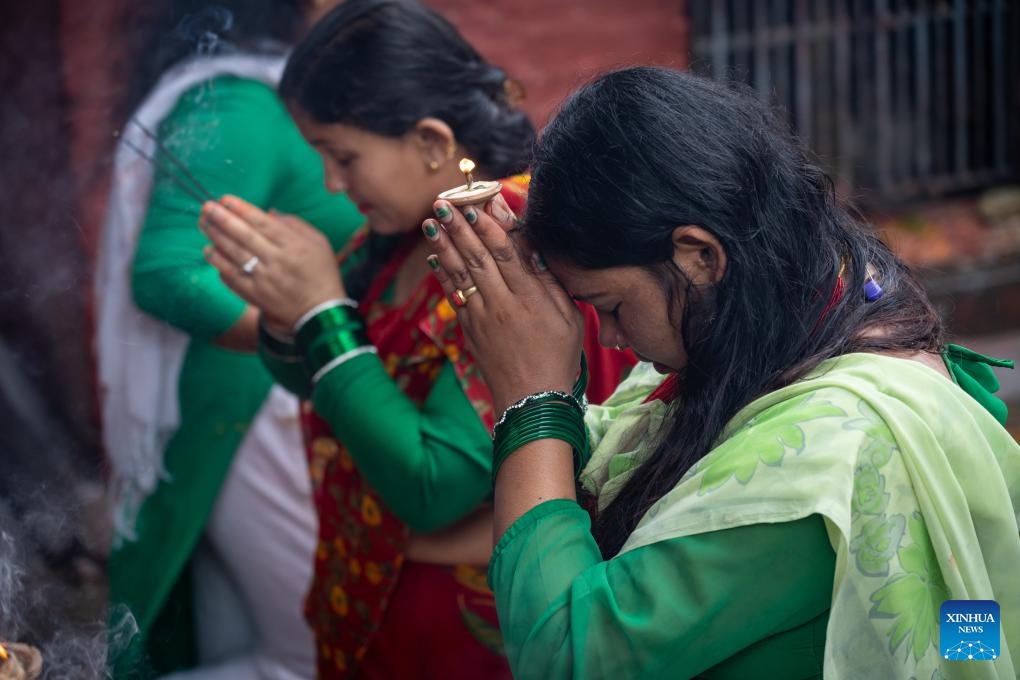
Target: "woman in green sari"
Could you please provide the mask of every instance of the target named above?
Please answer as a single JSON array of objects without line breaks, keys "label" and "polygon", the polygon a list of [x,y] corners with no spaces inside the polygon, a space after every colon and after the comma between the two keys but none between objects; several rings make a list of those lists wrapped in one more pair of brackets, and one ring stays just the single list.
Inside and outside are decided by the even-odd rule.
[{"label": "woman in green sari", "polygon": [[[522,226],[496,222],[483,210],[452,211],[435,204],[444,229],[431,238],[440,280],[450,298],[464,300],[458,315],[503,417],[494,434],[496,546],[489,573],[511,666],[518,678],[1013,678],[1020,667],[1020,449],[1001,425],[1006,415],[989,365],[1009,365],[945,343],[940,320],[908,269],[837,201],[830,181],[759,102],[720,85],[670,70],[640,67],[604,75],[570,98],[538,143],[528,208]],[[602,344],[628,346],[646,360],[604,405],[587,409],[573,398],[582,329],[570,297],[592,303],[602,317]],[[1002,638],[978,660],[960,661],[939,632],[940,610],[946,600],[996,600]],[[579,488],[592,514],[578,503]]]}]

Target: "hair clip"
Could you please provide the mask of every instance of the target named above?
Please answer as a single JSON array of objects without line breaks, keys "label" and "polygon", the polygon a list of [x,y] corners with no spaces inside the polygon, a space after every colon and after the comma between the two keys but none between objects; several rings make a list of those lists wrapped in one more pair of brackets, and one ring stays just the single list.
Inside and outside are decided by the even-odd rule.
[{"label": "hair clip", "polygon": [[870,262],[866,267],[867,276],[863,285],[865,298],[867,302],[873,302],[883,297],[884,291],[876,280],[876,273]]}]

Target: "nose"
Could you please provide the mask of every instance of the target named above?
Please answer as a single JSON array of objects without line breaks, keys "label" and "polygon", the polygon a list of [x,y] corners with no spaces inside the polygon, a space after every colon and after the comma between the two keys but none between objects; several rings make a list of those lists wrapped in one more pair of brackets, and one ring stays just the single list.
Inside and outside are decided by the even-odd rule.
[{"label": "nose", "polygon": [[330,173],[328,171],[324,178],[325,187],[328,192],[333,193],[344,193],[347,189],[347,184],[340,176],[335,173]]},{"label": "nose", "polygon": [[327,161],[323,164],[324,172],[324,182],[326,190],[331,193],[342,193],[348,191],[348,185],[342,173],[331,163]]},{"label": "nose", "polygon": [[613,324],[604,322],[601,318],[598,338],[599,344],[605,347],[619,350],[626,346],[625,342],[618,331]]}]

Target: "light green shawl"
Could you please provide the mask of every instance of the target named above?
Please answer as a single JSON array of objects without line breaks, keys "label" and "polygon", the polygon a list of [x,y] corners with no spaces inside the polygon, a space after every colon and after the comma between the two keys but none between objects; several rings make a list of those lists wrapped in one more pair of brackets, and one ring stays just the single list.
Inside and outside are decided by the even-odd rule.
[{"label": "light green shawl", "polygon": [[[1020,667],[1012,658],[1020,653],[1020,448],[992,416],[952,382],[918,362],[867,354],[853,354],[826,361],[803,380],[756,400],[738,413],[726,427],[718,445],[644,515],[621,552],[672,538],[752,524],[790,521],[816,513],[824,517],[837,558],[832,604],[826,642],[824,677],[836,679],[879,678],[1015,678]],[[581,478],[603,509],[616,494],[640,459],[652,446],[668,407],[659,402],[641,403],[663,378],[640,365],[616,394],[601,407],[592,406],[587,418],[594,453]],[[1002,649],[996,661],[945,661],[938,647],[940,606],[947,599],[995,599],[1001,606]]]}]

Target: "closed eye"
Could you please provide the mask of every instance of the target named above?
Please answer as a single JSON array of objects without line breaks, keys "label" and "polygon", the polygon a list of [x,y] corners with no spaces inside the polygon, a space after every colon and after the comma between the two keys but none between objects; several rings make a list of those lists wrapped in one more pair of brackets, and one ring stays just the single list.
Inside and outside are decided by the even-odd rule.
[{"label": "closed eye", "polygon": [[355,156],[331,154],[332,160],[338,165],[343,168],[349,167],[353,162],[355,160]]}]

